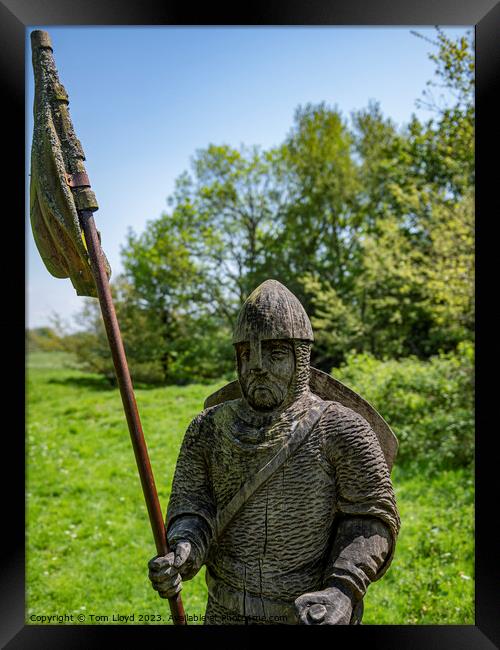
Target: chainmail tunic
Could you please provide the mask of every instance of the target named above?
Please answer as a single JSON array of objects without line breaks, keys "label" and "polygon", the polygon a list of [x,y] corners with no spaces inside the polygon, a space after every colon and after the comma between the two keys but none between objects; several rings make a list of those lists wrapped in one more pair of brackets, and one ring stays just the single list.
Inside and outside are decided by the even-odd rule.
[{"label": "chainmail tunic", "polygon": [[[399,518],[388,470],[376,436],[364,418],[336,402],[331,402],[318,423],[293,456],[262,486],[249,499],[229,524],[219,540],[213,538],[216,515],[230,500],[240,487],[274,455],[289,435],[291,424],[319,400],[302,381],[301,388],[292,387],[295,400],[275,418],[255,413],[241,399],[223,403],[205,410],[193,420],[186,433],[177,464],[167,515],[170,525],[183,515],[196,515],[203,518],[212,533],[206,549],[207,582],[211,591],[217,587],[276,601],[289,603],[305,592],[322,589],[337,525],[345,516],[377,518],[388,527],[394,543],[399,529]],[[391,562],[394,544],[375,579],[381,577]]]}]

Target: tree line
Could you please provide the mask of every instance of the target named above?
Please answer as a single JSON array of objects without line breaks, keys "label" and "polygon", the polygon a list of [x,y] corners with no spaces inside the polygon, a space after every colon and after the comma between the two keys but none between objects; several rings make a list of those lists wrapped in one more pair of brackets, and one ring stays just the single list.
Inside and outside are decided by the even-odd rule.
[{"label": "tree line", "polygon": [[[411,355],[421,359],[455,350],[460,343],[474,338],[474,59],[471,33],[453,40],[438,29],[429,55],[435,65],[435,73],[417,103],[431,111],[431,118],[421,121],[414,115],[401,128],[385,115],[375,102],[345,118],[337,108],[323,103],[298,106],[285,141],[273,148],[210,144],[193,155],[190,168],[178,177],[165,214],[149,222],[141,234],[129,231],[121,251],[124,271],[111,284],[133,378],[138,381],[177,383],[219,377],[233,373],[231,332],[238,309],[252,290],[266,278],[276,278],[298,296],[311,318],[316,338],[311,363],[327,372],[343,363],[349,355],[367,353],[378,359],[400,359]],[[59,344],[77,354],[89,367],[113,379],[114,374],[97,301],[87,298],[79,318],[83,331],[59,336]],[[446,93],[446,102],[435,96],[441,87]]]}]

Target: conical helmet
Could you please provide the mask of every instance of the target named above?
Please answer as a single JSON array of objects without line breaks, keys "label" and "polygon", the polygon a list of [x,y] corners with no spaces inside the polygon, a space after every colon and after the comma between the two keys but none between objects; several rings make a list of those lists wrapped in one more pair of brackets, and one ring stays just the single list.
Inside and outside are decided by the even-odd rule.
[{"label": "conical helmet", "polygon": [[255,289],[246,300],[239,313],[233,335],[233,344],[254,340],[279,339],[297,339],[310,341],[314,340],[312,328],[309,318],[297,297],[278,281],[269,278]]}]

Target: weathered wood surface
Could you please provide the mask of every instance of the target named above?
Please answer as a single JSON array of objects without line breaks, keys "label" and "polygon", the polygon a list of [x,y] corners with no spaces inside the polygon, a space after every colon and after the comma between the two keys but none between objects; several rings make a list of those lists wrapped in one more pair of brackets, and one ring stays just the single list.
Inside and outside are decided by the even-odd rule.
[{"label": "weathered wood surface", "polygon": [[[371,426],[376,434],[383,452],[389,470],[391,470],[397,453],[398,445],[397,438],[387,423],[371,404],[354,391],[335,378],[311,366],[310,390],[322,399],[341,403],[364,417]],[[236,380],[227,384],[206,398],[203,408],[208,408],[217,404],[242,397],[239,381]]]},{"label": "weathered wood surface", "polygon": [[238,378],[207,398],[204,410],[190,424],[181,447],[169,500],[167,520],[172,522],[166,533],[173,544],[187,539],[191,547],[191,568],[185,570],[187,580],[205,563],[208,589],[207,622],[215,624],[273,624],[277,615],[286,624],[323,625],[360,624],[363,598],[370,583],[384,575],[391,562],[400,525],[390,474],[398,443],[388,424],[366,400],[334,378],[309,366],[313,335],[308,315],[296,297],[276,280],[266,280],[247,298],[238,317],[233,338],[235,346]]}]

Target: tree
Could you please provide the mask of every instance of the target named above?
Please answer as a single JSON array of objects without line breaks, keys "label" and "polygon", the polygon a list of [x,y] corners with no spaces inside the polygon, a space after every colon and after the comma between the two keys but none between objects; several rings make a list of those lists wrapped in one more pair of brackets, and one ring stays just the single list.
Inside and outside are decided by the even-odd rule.
[{"label": "tree", "polygon": [[[455,103],[451,105],[428,103],[438,117],[423,124],[414,115],[407,126],[398,132],[390,120],[384,118],[377,103],[353,114],[353,131],[360,186],[357,201],[357,217],[363,226],[357,231],[354,248],[356,263],[348,293],[339,295],[336,286],[325,277],[307,284],[315,310],[314,316],[319,338],[336,357],[349,350],[366,350],[378,356],[404,356],[411,353],[425,358],[443,349],[453,349],[461,339],[471,339],[473,332],[473,211],[472,189],[474,165],[473,156],[473,52],[471,39],[466,37],[453,41],[438,30],[438,40],[432,42],[439,50],[430,56],[436,63],[436,79],[448,90]],[[346,329],[340,338],[337,330],[341,322]]]},{"label": "tree", "polygon": [[275,151],[264,152],[257,147],[235,149],[225,145],[210,145],[205,149],[199,150],[192,161],[192,173],[184,173],[177,181],[174,195],[168,200],[175,217],[194,233],[187,248],[192,258],[197,260],[203,279],[204,299],[212,303],[214,310],[232,327],[237,309],[262,278],[262,270],[270,243],[276,236],[279,228],[282,206],[285,200],[278,165],[279,156]]},{"label": "tree", "polygon": [[[169,211],[148,224],[141,236],[130,232],[122,251],[125,275],[114,287],[126,345],[137,373],[144,372],[163,381],[184,381],[191,376],[215,376],[231,371],[233,359],[230,335],[239,307],[253,289],[266,278],[279,279],[299,297],[311,317],[316,336],[312,362],[325,370],[342,363],[351,351],[385,357],[416,355],[424,359],[473,336],[473,123],[473,57],[471,36],[453,40],[438,29],[431,58],[437,65],[433,81],[448,90],[448,103],[440,103],[428,92],[423,96],[434,117],[424,122],[414,116],[400,129],[373,103],[352,114],[350,126],[337,109],[323,103],[298,106],[290,132],[280,146],[265,151],[260,148],[211,144],[195,153],[189,170],[180,175],[168,203]],[[90,318],[97,337],[100,325]]]},{"label": "tree", "polygon": [[473,193],[468,193],[459,202],[437,203],[433,212],[430,233],[431,244],[428,263],[425,270],[425,282],[434,319],[430,334],[434,348],[446,350],[454,349],[460,341],[473,340],[474,336],[474,206]]},{"label": "tree", "polygon": [[60,338],[54,328],[48,327],[36,327],[36,328],[25,329],[25,342],[26,348],[29,353],[43,351],[61,350],[62,346]]},{"label": "tree", "polygon": [[[160,219],[148,222],[145,231],[139,236],[129,231],[126,243],[121,251],[124,268],[124,275],[127,282],[124,286],[123,302],[130,315],[141,320],[143,330],[153,332],[154,336],[147,348],[150,352],[150,357],[160,360],[164,381],[169,379],[170,367],[176,355],[176,344],[182,336],[183,321],[200,309],[201,297],[200,291],[201,279],[198,266],[189,252],[189,246],[194,236],[192,229],[185,227],[184,221],[176,215],[164,214]],[[137,356],[141,352],[137,348]]]},{"label": "tree", "polygon": [[[474,76],[475,68],[473,35],[471,31],[453,41],[438,27],[436,40],[426,39],[437,51],[429,53],[429,57],[435,64],[435,78],[429,81],[421,99],[416,104],[431,111],[436,117],[427,121],[415,140],[415,155],[418,159],[428,181],[445,188],[448,194],[458,199],[466,195],[474,185],[474,121],[475,117],[474,96]],[[432,88],[442,88],[447,94],[437,97],[432,93]],[[414,32],[417,36],[424,38],[419,33]]]},{"label": "tree", "polygon": [[315,337],[315,341],[312,354],[312,362],[314,366],[326,372],[330,372],[332,365],[340,365],[345,359],[347,351],[362,351],[365,347],[365,328],[359,313],[352,301],[344,301],[329,281],[323,280],[318,274],[308,273],[302,277],[302,286],[310,301],[310,317]]},{"label": "tree", "polygon": [[[170,214],[163,214],[160,219],[148,223],[145,231],[139,236],[129,233],[126,245],[121,249],[128,289],[124,301],[132,320],[140,315],[143,322],[141,331],[155,332],[148,346],[138,337],[137,359],[145,347],[149,350],[149,359],[160,360],[164,381],[183,381],[218,376],[227,371],[232,352],[228,336],[224,345],[220,333],[228,333],[228,328],[213,299],[214,284],[206,258],[199,254],[203,249],[210,250],[215,239],[203,218],[192,210],[190,202],[186,201],[175,206]],[[212,345],[208,346],[203,339],[211,339]]]},{"label": "tree", "polygon": [[282,160],[286,168],[286,182],[288,186],[288,200],[283,215],[282,233],[279,241],[275,241],[272,254],[282,268],[286,267],[287,282],[307,301],[301,282],[304,275],[315,272],[330,282],[340,296],[347,290],[353,273],[352,262],[357,230],[360,224],[356,210],[356,196],[359,186],[358,173],[352,157],[352,138],[338,110],[332,109],[323,103],[316,105],[309,104],[298,108],[295,114],[294,124],[282,148]]}]

